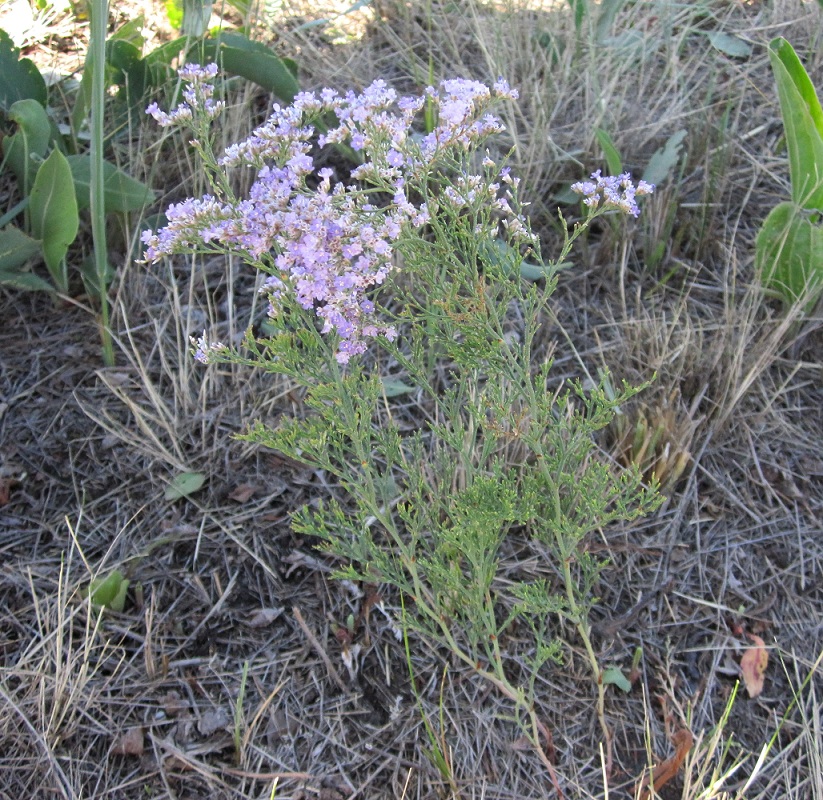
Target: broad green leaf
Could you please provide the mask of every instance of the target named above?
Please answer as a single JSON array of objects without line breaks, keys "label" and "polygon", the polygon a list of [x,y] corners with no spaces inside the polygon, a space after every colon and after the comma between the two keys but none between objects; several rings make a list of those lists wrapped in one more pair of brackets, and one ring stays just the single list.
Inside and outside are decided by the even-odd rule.
[{"label": "broad green leaf", "polygon": [[[109,162],[103,162],[104,187],[104,205],[106,213],[119,212],[139,211],[154,200],[155,194],[149,187],[128,175]],[[67,157],[73,179],[78,209],[88,208],[90,204],[90,189],[91,159],[90,155],[76,155]]]},{"label": "broad green leaf", "polygon": [[58,150],[53,150],[38,170],[30,196],[29,208],[33,235],[42,241],[44,259],[58,291],[66,293],[68,289],[68,279],[64,259],[69,246],[74,240],[78,232],[79,222],[74,183],[68,161]]},{"label": "broad green leaf", "polygon": [[41,246],[40,242],[30,237],[14,226],[10,226],[0,232],[0,270],[7,271],[12,271],[23,264],[35,255],[40,252]]},{"label": "broad green leaf", "polygon": [[[87,291],[92,296],[98,298],[101,296],[100,281],[97,272],[97,265],[93,254],[84,260],[80,266],[81,276]],[[107,289],[111,283],[115,275],[115,271],[111,264],[107,261],[105,265],[105,273],[103,277],[104,286],[103,291]]]},{"label": "broad green leaf", "polygon": [[681,129],[670,136],[665,145],[653,154],[643,174],[643,180],[656,185],[663,183],[670,175],[680,159],[682,144],[687,134],[686,129]]},{"label": "broad green leaf", "polygon": [[173,61],[178,58],[182,50],[186,47],[189,42],[188,37],[179,37],[162,45],[144,56],[144,60],[152,66],[159,65],[170,67]]},{"label": "broad green leaf", "polygon": [[[187,37],[180,37],[162,45],[143,57],[140,63],[143,69],[144,92],[151,88],[161,88],[170,82],[174,77],[171,65],[176,60],[184,58],[181,54],[192,41]],[[143,110],[143,103],[141,102],[139,110]]]},{"label": "broad green leaf", "polygon": [[823,111],[811,80],[791,45],[785,39],[779,38],[772,41],[769,46],[769,55],[777,85],[787,142],[793,202],[805,208],[823,210]]},{"label": "broad green leaf", "polygon": [[595,128],[595,135],[604,153],[610,175],[618,175],[622,173],[622,159],[613,141],[607,132],[600,128]]},{"label": "broad green leaf", "polygon": [[718,31],[713,31],[706,34],[711,45],[716,49],[728,56],[735,58],[748,58],[752,53],[752,45],[744,40],[736,36]]},{"label": "broad green leaf", "polygon": [[17,129],[14,134],[3,139],[2,148],[8,164],[15,173],[24,196],[29,194],[39,163],[32,160],[32,154],[41,159],[45,158],[51,136],[51,123],[42,105],[34,99],[26,99],[15,102],[11,107],[8,114],[9,119],[17,124]]},{"label": "broad green leaf", "polygon": [[324,18],[312,20],[302,24],[295,28],[294,32],[302,31],[307,29],[330,24],[333,20],[352,13],[370,5],[373,0],[358,0],[349,7],[332,18]]},{"label": "broad green leaf", "polygon": [[211,16],[212,8],[212,0],[182,0],[182,19],[180,25],[181,34],[198,38],[202,36],[208,28],[208,23]]},{"label": "broad green leaf", "polygon": [[282,57],[281,60],[286,67],[292,75],[295,80],[299,79],[298,78],[298,66],[296,61],[290,58],[286,57]]},{"label": "broad green leaf", "polygon": [[580,195],[571,190],[571,186],[570,184],[554,194],[553,197],[554,202],[563,205],[574,205],[580,203]]},{"label": "broad green leaf", "polygon": [[625,693],[629,693],[631,690],[631,684],[621,670],[617,667],[610,667],[602,670],[602,680],[605,685],[614,685]]},{"label": "broad green leaf", "polygon": [[588,0],[566,0],[573,11],[575,29],[579,35],[581,31],[583,21],[587,14],[588,10]]},{"label": "broad green leaf", "polygon": [[201,473],[191,472],[184,472],[175,476],[165,491],[165,500],[172,501],[188,496],[199,490],[203,485],[205,481],[205,475]]},{"label": "broad green leaf", "polygon": [[252,53],[238,49],[225,47],[221,49],[221,58],[224,69],[254,82],[286,102],[291,102],[300,90],[298,83],[286,65],[274,54]]},{"label": "broad green leaf", "polygon": [[228,4],[233,8],[245,19],[246,19],[253,7],[256,7],[255,0],[227,0]]},{"label": "broad green leaf", "polygon": [[602,43],[608,35],[612,27],[615,18],[619,10],[624,4],[626,0],[601,0],[600,5],[600,12],[596,24],[595,39],[597,43]]},{"label": "broad green leaf", "polygon": [[558,268],[568,268],[572,264],[569,262],[564,262],[558,265],[538,265],[525,261],[521,262],[519,269],[520,274],[525,280],[534,281],[551,277]]},{"label": "broad green leaf", "polygon": [[89,588],[89,596],[93,605],[110,609],[120,614],[124,609],[127,591],[130,584],[119,570],[113,570],[106,578],[93,580]]},{"label": "broad green leaf", "polygon": [[204,42],[204,54],[208,60],[218,61],[226,71],[239,75],[256,83],[286,102],[291,102],[300,90],[299,84],[286,63],[278,57],[263,43],[253,41],[241,35],[232,33],[223,33],[218,39]]},{"label": "broad green leaf", "polygon": [[383,392],[387,398],[390,398],[414,392],[416,391],[417,387],[409,385],[397,378],[388,377],[380,378],[383,389]]},{"label": "broad green leaf", "polygon": [[488,263],[498,266],[505,276],[512,275],[516,270],[523,279],[534,281],[552,276],[556,270],[554,266],[533,264],[522,259],[518,252],[502,239],[497,238],[491,242],[485,242],[481,244],[482,252]]},{"label": "broad green leaf", "polygon": [[28,58],[19,58],[20,50],[15,47],[11,38],[5,31],[0,30],[0,108],[8,112],[13,104],[19,100],[32,99],[45,106],[47,99],[47,89],[44,79],[35,64]]},{"label": "broad green leaf", "polygon": [[27,291],[42,291],[53,292],[54,288],[46,281],[33,273],[21,271],[8,271],[0,269],[0,284]]},{"label": "broad green leaf", "polygon": [[141,61],[141,52],[139,48],[131,42],[124,40],[109,39],[106,44],[106,57],[107,63],[114,69],[114,74],[113,78],[115,83],[122,83],[125,78],[125,73],[129,72],[137,64]]},{"label": "broad green leaf", "polygon": [[110,74],[107,80],[121,87],[117,97],[135,107],[139,104],[142,112],[142,100],[146,93],[147,86],[152,84],[153,78],[152,68],[148,62],[142,58],[140,49],[131,42],[123,40],[111,40],[106,43],[107,62]]},{"label": "broad green leaf", "polygon": [[809,297],[807,311],[811,308],[823,289],[823,225],[818,221],[811,219],[809,213],[794,203],[784,202],[775,207],[766,218],[756,240],[756,265],[764,287],[780,294],[786,303],[790,304],[805,296]]},{"label": "broad green leaf", "polygon": [[143,30],[145,26],[145,19],[144,15],[140,14],[122,25],[113,33],[108,37],[109,41],[120,40],[128,42],[132,44],[141,50],[145,42],[143,34]]}]

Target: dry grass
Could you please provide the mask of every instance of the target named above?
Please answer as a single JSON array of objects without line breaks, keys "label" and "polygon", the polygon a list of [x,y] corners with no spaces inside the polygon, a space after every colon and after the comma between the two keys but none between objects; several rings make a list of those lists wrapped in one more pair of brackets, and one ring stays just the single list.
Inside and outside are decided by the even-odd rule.
[{"label": "dry grass", "polygon": [[[674,131],[687,130],[683,159],[634,226],[594,230],[562,277],[542,348],[555,350],[557,380],[611,371],[616,380],[656,381],[625,414],[634,429],[642,413],[663,423],[662,450],[689,455],[663,511],[631,528],[605,530],[589,549],[612,562],[597,588],[596,643],[602,663],[628,668],[637,646],[644,651],[632,693],[609,692],[607,713],[615,738],[615,770],[606,789],[590,678],[572,627],[556,627],[567,644],[565,664],[538,677],[540,713],[553,731],[558,772],[568,798],[627,798],[646,767],[672,754],[673,732],[688,727],[697,741],[678,776],[661,791],[661,797],[823,800],[822,672],[823,564],[822,317],[784,313],[758,290],[752,266],[754,234],[770,207],[788,193],[777,102],[764,46],[776,34],[792,40],[818,86],[823,86],[823,21],[818,4],[795,2],[627,3],[611,31],[624,45],[578,40],[566,4],[375,0],[363,13],[337,18],[332,29],[298,26],[323,10],[296,7],[280,20],[276,48],[299,62],[303,86],[363,86],[379,75],[405,91],[453,74],[489,81],[501,73],[521,89],[521,102],[506,112],[515,161],[547,252],[556,248],[556,194],[602,162],[593,128],[608,129],[628,168],[637,172]],[[290,512],[338,489],[323,476],[234,440],[248,422],[300,411],[300,398],[280,379],[239,368],[196,368],[188,355],[188,336],[206,330],[225,341],[255,319],[255,278],[234,262],[182,260],[149,270],[124,256],[115,290],[117,367],[101,370],[93,319],[80,305],[52,306],[48,298],[2,290],[0,320],[0,484],[10,487],[10,500],[0,510],[0,796],[22,798],[531,798],[550,796],[550,784],[510,718],[511,707],[478,679],[418,641],[410,641],[411,663],[395,634],[400,598],[328,580],[333,565],[289,528]],[[201,191],[181,144],[147,129],[117,153],[122,163],[166,193],[163,203]],[[728,703],[749,633],[759,634],[771,648],[765,692]],[[85,596],[91,579],[118,567],[133,583],[125,613],[96,613]],[[162,496],[169,479],[182,469],[205,472],[207,487],[191,499],[169,503]],[[251,89],[235,97],[225,141],[239,138],[263,105]],[[754,45],[749,58],[730,59],[707,43],[710,30],[731,32]],[[513,540],[505,569],[536,575],[541,567]],[[620,436],[605,437],[604,456],[627,458]],[[438,770],[421,711],[444,758]]]}]

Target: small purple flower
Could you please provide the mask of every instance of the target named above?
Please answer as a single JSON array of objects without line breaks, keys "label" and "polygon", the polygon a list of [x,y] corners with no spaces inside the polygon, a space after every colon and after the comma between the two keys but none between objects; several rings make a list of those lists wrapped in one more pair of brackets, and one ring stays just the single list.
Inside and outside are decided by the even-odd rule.
[{"label": "small purple flower", "polygon": [[[494,97],[515,98],[517,93],[501,78],[491,87],[468,79],[450,79],[416,97],[401,97],[383,81],[377,80],[359,94],[350,91],[342,95],[332,89],[299,93],[290,106],[273,105],[270,117],[243,141],[227,148],[218,166],[253,168],[257,173],[246,197],[239,199],[219,195],[187,200],[168,208],[169,225],[157,232],[143,235],[148,262],[167,255],[195,250],[235,252],[254,265],[273,272],[260,290],[268,297],[271,316],[288,297],[320,318],[323,332],[338,334],[337,360],[342,364],[365,351],[367,340],[381,335],[391,342],[397,335],[393,327],[380,324],[370,292],[385,281],[396,267],[395,250],[404,230],[426,227],[445,202],[456,210],[491,203],[514,238],[533,241],[523,218],[515,214],[508,189],[500,197],[501,183],[517,186],[506,167],[495,176],[496,163],[487,155],[485,175],[462,175],[421,202],[421,187],[446,164],[451,171],[467,150],[481,145],[485,138],[503,129],[502,122],[488,111]],[[198,119],[212,120],[223,109],[223,103],[214,99],[215,64],[204,66],[186,65],[179,73],[190,85],[184,90],[184,102],[167,114],[154,103],[146,110],[162,125],[185,124],[201,137]],[[352,183],[334,182],[334,172],[328,168],[316,170],[312,149],[315,138],[320,145],[343,143],[364,154],[363,163],[351,172]],[[414,118],[429,101],[439,120],[434,130],[421,140],[414,131]],[[337,118],[338,125],[316,138],[312,121],[329,112]],[[223,346],[206,342],[205,335],[194,342],[198,360],[206,361]],[[377,198],[382,195],[393,199],[389,206]]]},{"label": "small purple flower", "polygon": [[202,83],[215,78],[218,73],[218,64],[212,63],[203,66],[193,63],[188,63],[178,70],[179,77],[184,80],[190,83]]},{"label": "small purple flower", "polygon": [[184,88],[183,93],[184,102],[179,104],[175,109],[167,113],[161,110],[156,102],[151,103],[146,109],[146,113],[150,115],[163,127],[178,125],[192,127],[193,122],[196,111],[202,111],[207,120],[214,120],[225,108],[224,101],[213,101],[214,86],[205,82],[217,76],[218,69],[216,64],[212,63],[203,67],[196,64],[187,64],[178,70],[179,77],[191,85]]},{"label": "small purple flower", "polygon": [[598,170],[591,175],[591,180],[583,181],[573,184],[571,190],[583,196],[583,203],[588,207],[594,209],[602,206],[604,209],[613,208],[632,216],[637,217],[641,213],[634,198],[653,193],[655,186],[642,180],[635,186],[629,173],[624,173],[617,176],[600,176],[602,171]]},{"label": "small purple flower", "polygon": [[198,338],[190,337],[190,341],[194,348],[194,359],[203,364],[207,364],[212,363],[212,360],[216,354],[226,353],[228,350],[227,346],[219,342],[215,342],[209,343],[206,336],[205,330],[202,336]]}]

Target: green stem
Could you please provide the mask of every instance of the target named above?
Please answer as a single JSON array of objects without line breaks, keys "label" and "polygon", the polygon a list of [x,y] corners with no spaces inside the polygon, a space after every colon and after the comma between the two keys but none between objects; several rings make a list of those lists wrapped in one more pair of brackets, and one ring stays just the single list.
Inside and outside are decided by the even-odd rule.
[{"label": "green stem", "polygon": [[90,46],[92,73],[91,119],[91,144],[90,207],[95,273],[100,303],[100,322],[104,364],[111,367],[114,363],[113,346],[110,325],[107,286],[108,269],[105,218],[103,159],[104,137],[105,71],[105,49],[108,8],[108,0],[92,0]]},{"label": "green stem", "polygon": [[611,762],[611,733],[606,722],[605,709],[605,685],[603,681],[603,673],[592,644],[588,617],[578,604],[575,591],[576,587],[571,571],[571,560],[568,556],[563,559],[563,577],[570,613],[580,637],[582,639],[598,692],[597,703],[597,712],[599,721]]}]

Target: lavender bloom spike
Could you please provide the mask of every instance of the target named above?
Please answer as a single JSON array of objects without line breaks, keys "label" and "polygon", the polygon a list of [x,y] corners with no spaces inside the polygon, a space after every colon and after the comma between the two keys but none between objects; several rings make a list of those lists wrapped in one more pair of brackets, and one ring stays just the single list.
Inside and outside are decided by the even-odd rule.
[{"label": "lavender bloom spike", "polygon": [[[337,361],[344,364],[366,350],[366,340],[378,336],[394,339],[395,329],[380,323],[369,293],[385,281],[395,268],[394,249],[404,229],[420,228],[428,223],[440,202],[456,208],[484,203],[497,210],[512,240],[534,243],[524,217],[515,213],[509,203],[517,183],[505,169],[496,175],[462,175],[439,197],[427,203],[410,200],[409,188],[426,184],[426,176],[440,158],[451,158],[482,143],[485,138],[504,129],[500,119],[487,112],[494,97],[514,99],[517,94],[502,77],[492,87],[467,79],[448,79],[419,97],[401,97],[383,81],[377,80],[359,94],[325,90],[299,93],[289,107],[274,106],[271,116],[246,139],[228,148],[218,163],[220,167],[253,167],[258,173],[245,199],[207,196],[172,205],[167,212],[169,224],[155,234],[145,232],[146,260],[152,262],[168,255],[199,250],[233,252],[270,274],[264,287],[273,317],[287,294],[308,311],[314,308],[324,332],[338,335]],[[186,65],[178,74],[191,85],[183,93],[184,102],[167,114],[154,103],[146,110],[162,125],[182,124],[196,130],[198,116],[210,120],[224,107],[213,99],[216,65]],[[332,169],[316,170],[311,148],[316,135],[311,121],[331,111],[339,124],[316,139],[319,145],[345,143],[364,154],[364,161],[350,176],[364,185],[333,183]],[[433,132],[420,140],[413,132],[414,119],[429,97],[439,119]],[[197,360],[206,361],[223,346],[208,343],[204,336],[195,341]],[[394,200],[387,206],[374,205],[374,190]]]},{"label": "lavender bloom spike", "polygon": [[205,330],[202,336],[198,338],[190,337],[190,341],[195,349],[194,354],[194,359],[203,364],[209,364],[214,355],[220,353],[224,353],[228,350],[227,346],[219,342],[208,343]]},{"label": "lavender bloom spike", "polygon": [[600,207],[607,208],[613,208],[635,217],[639,216],[640,210],[636,202],[636,197],[648,195],[654,192],[655,186],[642,180],[635,186],[629,173],[624,173],[617,176],[600,176],[602,171],[598,170],[591,175],[591,179],[573,184],[571,190],[583,196],[583,203],[593,209]]}]

